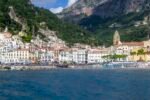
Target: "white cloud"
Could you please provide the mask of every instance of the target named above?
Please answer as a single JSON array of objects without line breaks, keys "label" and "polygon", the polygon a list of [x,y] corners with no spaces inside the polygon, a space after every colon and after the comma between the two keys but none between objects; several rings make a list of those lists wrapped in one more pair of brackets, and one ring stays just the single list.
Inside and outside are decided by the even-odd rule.
[{"label": "white cloud", "polygon": [[64,8],[67,8],[73,5],[77,0],[68,0],[67,6],[65,7],[52,8],[49,10],[52,11],[54,13],[58,13],[62,12]]},{"label": "white cloud", "polygon": [[68,7],[69,7],[74,4],[77,0],[68,0],[67,8]]},{"label": "white cloud", "polygon": [[59,8],[51,8],[50,11],[52,11],[54,13],[58,13],[63,12],[61,11],[65,8],[61,7],[57,7]]},{"label": "white cloud", "polygon": [[[44,7],[47,8],[49,4],[53,4],[57,3],[57,0],[31,0],[32,2],[33,3],[38,6],[40,7]],[[60,7],[62,6],[54,8],[50,8],[50,12],[51,11],[54,13],[59,13],[63,11],[63,9],[70,7],[72,5],[77,1],[79,0],[67,0],[67,2],[66,6],[64,6]]]}]

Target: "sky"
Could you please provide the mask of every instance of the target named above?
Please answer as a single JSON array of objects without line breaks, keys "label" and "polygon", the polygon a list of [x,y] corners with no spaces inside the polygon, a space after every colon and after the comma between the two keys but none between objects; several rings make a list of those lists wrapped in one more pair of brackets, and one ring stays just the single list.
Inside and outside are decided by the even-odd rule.
[{"label": "sky", "polygon": [[33,4],[40,7],[44,7],[44,8],[48,9],[54,13],[59,13],[60,12],[65,8],[69,7],[77,1],[78,0],[31,0]]}]

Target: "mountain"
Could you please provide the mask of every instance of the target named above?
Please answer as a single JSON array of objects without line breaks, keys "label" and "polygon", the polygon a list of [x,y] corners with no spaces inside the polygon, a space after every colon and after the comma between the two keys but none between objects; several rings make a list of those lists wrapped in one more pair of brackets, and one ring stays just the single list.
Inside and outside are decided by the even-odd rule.
[{"label": "mountain", "polygon": [[70,7],[66,9],[65,8],[63,12],[59,14],[59,17],[66,19],[68,18],[72,18],[72,21],[79,21],[83,18],[89,17],[91,15],[98,16],[102,18],[107,18],[114,17],[126,14],[133,12],[139,12],[143,10],[144,9],[148,8],[150,4],[149,1],[150,0],[78,0],[77,2]]},{"label": "mountain", "polygon": [[[0,0],[0,31],[3,31],[6,26],[8,27],[9,31],[13,33],[15,35],[22,31],[28,35],[22,37],[25,42],[30,42],[30,40],[38,35],[40,35],[41,38],[46,41],[48,36],[50,33],[50,30],[55,32],[57,36],[58,37],[63,40],[70,44],[77,43],[85,43],[90,44],[91,42],[88,41],[93,41],[92,43],[94,43],[94,40],[90,33],[89,32],[82,29],[79,26],[71,24],[64,22],[57,18],[57,16],[50,12],[50,11],[43,8],[39,8],[34,6],[31,2],[30,0]],[[45,30],[44,32],[39,31],[42,29]],[[49,33],[45,33],[45,32],[49,32]],[[49,31],[45,31],[47,30],[49,30]]]},{"label": "mountain", "polygon": [[84,28],[94,33],[94,34],[97,39],[95,40],[99,40],[101,44],[112,44],[112,34],[113,36],[115,30],[119,30],[121,34],[123,42],[124,41],[142,41],[146,39],[147,39],[148,35],[150,32],[149,26],[150,24],[150,0],[79,0],[69,8],[65,9],[64,11],[59,14],[58,13],[59,18],[64,19],[62,20],[67,21],[73,23],[78,24]]},{"label": "mountain", "polygon": [[92,10],[97,6],[101,4],[102,4],[108,0],[79,0],[70,7],[63,10],[64,11],[58,14],[59,17],[64,19],[65,20],[75,22],[79,21],[81,19],[91,15],[93,13]]},{"label": "mountain", "polygon": [[[37,37],[38,34],[44,41],[49,41],[49,35],[55,32],[57,37],[65,41],[69,44],[78,43],[83,43],[93,45],[104,45],[108,46],[112,44],[112,38],[115,30],[117,30],[121,33],[122,41],[141,41],[145,40],[150,32],[150,28],[149,27],[150,23],[150,19],[149,0],[79,0],[71,7],[66,9],[58,16],[62,18],[67,20],[63,21],[56,16],[48,10],[41,8],[36,7],[32,4],[30,0],[0,0],[0,31],[4,30],[7,25],[9,31],[16,35],[21,31],[26,34],[22,36],[23,42],[30,42],[31,39]],[[74,22],[81,26],[75,25],[74,26]],[[73,24],[64,21],[73,22]]]}]

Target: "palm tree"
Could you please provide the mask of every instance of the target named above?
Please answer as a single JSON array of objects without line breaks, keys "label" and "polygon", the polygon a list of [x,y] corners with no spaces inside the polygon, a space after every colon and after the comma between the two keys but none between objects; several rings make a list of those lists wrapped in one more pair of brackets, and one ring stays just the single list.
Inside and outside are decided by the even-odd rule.
[{"label": "palm tree", "polygon": [[130,55],[133,56],[133,60],[134,59],[136,54],[138,53],[134,52],[131,52]]},{"label": "palm tree", "polygon": [[144,49],[139,49],[137,55],[144,55],[145,53]]},{"label": "palm tree", "polygon": [[[145,53],[144,49],[139,49],[137,55],[144,55],[144,60],[146,60],[145,57],[146,51]],[[141,58],[141,60],[142,60],[142,59]]]}]

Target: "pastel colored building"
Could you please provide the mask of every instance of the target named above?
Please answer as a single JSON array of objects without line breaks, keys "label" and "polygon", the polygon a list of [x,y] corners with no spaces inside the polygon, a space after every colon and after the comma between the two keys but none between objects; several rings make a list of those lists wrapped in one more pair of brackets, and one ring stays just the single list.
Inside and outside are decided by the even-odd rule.
[{"label": "pastel colored building", "polygon": [[109,55],[110,55],[110,50],[106,48],[102,48],[100,49],[89,49],[87,53],[87,62],[90,64],[98,63],[96,64],[101,63],[102,63],[106,61],[107,60],[102,57]]},{"label": "pastel colored building", "polygon": [[143,61],[147,62],[150,61],[150,54],[148,49],[146,48],[136,48],[132,50],[131,53],[130,58],[129,56],[130,61]]}]

